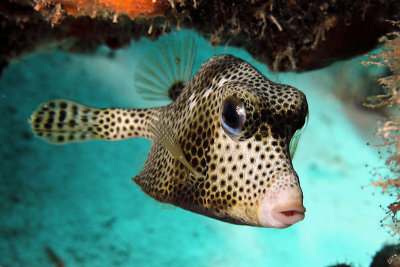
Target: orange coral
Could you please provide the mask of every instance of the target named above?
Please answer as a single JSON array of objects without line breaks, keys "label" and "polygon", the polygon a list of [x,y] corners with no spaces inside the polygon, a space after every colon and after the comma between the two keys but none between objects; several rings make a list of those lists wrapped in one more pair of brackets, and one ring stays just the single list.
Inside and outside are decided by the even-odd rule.
[{"label": "orange coral", "polygon": [[144,16],[149,17],[159,15],[163,15],[168,6],[167,0],[36,0],[37,5],[35,9],[39,10],[44,6],[51,4],[55,4],[57,9],[61,4],[63,8],[69,15],[78,16],[89,16],[94,17],[100,14],[105,15],[113,15],[115,21],[119,14],[126,14],[132,19],[138,16]]}]

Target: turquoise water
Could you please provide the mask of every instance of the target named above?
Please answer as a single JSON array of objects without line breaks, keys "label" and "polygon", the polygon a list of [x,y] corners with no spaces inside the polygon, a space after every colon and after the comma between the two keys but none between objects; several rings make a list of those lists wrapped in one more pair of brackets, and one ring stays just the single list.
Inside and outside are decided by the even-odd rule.
[{"label": "turquoise water", "polygon": [[379,224],[385,213],[379,205],[388,205],[388,200],[372,187],[362,188],[372,182],[371,166],[383,166],[376,149],[365,144],[372,141],[377,115],[353,106],[350,99],[343,98],[343,92],[357,90],[361,79],[369,76],[369,69],[358,65],[357,60],[339,63],[326,69],[302,74],[273,74],[242,50],[224,47],[212,48],[204,40],[197,38],[198,51],[194,68],[198,69],[200,64],[216,54],[230,53],[247,60],[273,81],[290,84],[300,89],[307,95],[310,111],[309,124],[300,141],[294,162],[294,166],[299,175],[304,195],[304,205],[307,209],[305,220],[283,230],[248,227],[228,224],[176,208],[158,203],[143,193],[130,179],[140,172],[151,142],[142,138],[116,142],[95,141],[64,146],[49,145],[33,137],[27,121],[31,113],[39,104],[53,99],[66,98],[88,105],[100,107],[146,107],[164,104],[168,101],[150,102],[142,99],[134,87],[134,74],[139,62],[154,44],[146,39],[134,44],[127,48],[112,52],[103,47],[93,54],[83,55],[54,51],[37,53],[10,65],[0,78],[0,209],[0,266],[56,266],[49,256],[49,248],[68,266],[326,266],[345,262],[360,266],[368,266],[373,255],[386,243],[397,241]]}]

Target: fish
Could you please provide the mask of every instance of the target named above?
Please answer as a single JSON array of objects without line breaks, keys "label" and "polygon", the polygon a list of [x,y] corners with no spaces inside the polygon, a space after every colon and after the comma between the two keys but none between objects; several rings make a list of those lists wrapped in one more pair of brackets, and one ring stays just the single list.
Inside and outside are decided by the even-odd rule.
[{"label": "fish", "polygon": [[[228,54],[214,56],[202,64],[198,71],[189,79],[190,71],[184,70],[185,79],[176,81],[166,89],[172,102],[162,106],[138,109],[132,108],[97,108],[86,106],[70,100],[63,99],[53,100],[39,106],[33,113],[29,121],[36,136],[51,144],[65,144],[99,139],[111,141],[142,137],[153,141],[143,168],[139,174],[131,179],[148,195],[161,203],[168,203],[186,210],[232,224],[271,228],[286,228],[304,219],[303,195],[298,176],[293,167],[292,161],[299,137],[305,126],[308,116],[308,106],[305,94],[292,86],[272,82],[254,67],[242,59]],[[151,82],[157,83],[157,76],[151,81],[151,74],[146,70],[147,75],[139,74],[142,85],[147,88],[151,95],[151,86],[145,83]],[[180,63],[182,58],[172,57],[171,66]],[[194,64],[190,57],[188,65]],[[170,71],[176,73],[176,68]]]}]

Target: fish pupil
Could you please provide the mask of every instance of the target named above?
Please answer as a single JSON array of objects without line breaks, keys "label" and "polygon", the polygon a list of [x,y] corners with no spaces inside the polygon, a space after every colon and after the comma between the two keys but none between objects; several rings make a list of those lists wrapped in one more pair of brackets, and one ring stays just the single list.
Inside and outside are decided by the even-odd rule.
[{"label": "fish pupil", "polygon": [[223,128],[228,135],[236,139],[240,134],[244,125],[246,117],[246,113],[244,105],[242,101],[234,96],[229,96],[224,100],[222,104],[221,121]]}]

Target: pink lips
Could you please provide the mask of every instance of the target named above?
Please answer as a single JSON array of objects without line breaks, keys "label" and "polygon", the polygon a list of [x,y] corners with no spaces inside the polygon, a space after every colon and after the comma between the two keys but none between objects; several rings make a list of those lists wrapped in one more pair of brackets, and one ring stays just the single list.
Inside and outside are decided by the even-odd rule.
[{"label": "pink lips", "polygon": [[302,205],[300,206],[299,204],[295,204],[292,206],[288,205],[284,205],[286,206],[281,208],[279,207],[275,207],[272,211],[271,216],[276,220],[282,223],[283,224],[287,227],[296,223],[304,219],[305,215],[305,209]]},{"label": "pink lips", "polygon": [[260,201],[258,211],[258,218],[260,226],[264,227],[281,228],[285,228],[290,226],[304,219],[306,210],[303,206],[303,195],[300,187],[289,187],[291,188],[286,188],[271,195],[267,195]]}]

